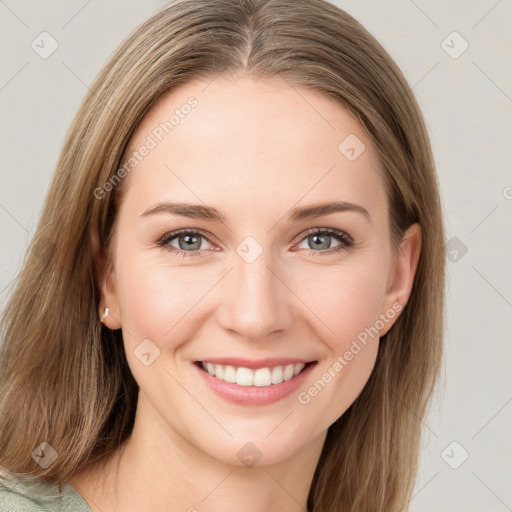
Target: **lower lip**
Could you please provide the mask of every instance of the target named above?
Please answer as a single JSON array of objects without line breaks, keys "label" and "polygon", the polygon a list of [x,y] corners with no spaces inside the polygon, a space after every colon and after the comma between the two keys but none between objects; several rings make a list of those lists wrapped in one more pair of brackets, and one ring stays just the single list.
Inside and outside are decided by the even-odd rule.
[{"label": "lower lip", "polygon": [[235,403],[243,405],[266,405],[274,403],[289,395],[302,385],[318,362],[315,362],[304,369],[300,373],[289,380],[278,384],[272,384],[269,386],[241,386],[235,383],[229,383],[221,379],[214,377],[202,369],[197,364],[192,363],[193,366],[211,389],[223,398]]}]

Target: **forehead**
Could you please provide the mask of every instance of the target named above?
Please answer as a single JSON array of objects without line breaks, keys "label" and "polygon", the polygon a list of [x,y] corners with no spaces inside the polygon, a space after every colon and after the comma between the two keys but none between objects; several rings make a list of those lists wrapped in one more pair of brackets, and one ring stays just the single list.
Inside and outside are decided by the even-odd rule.
[{"label": "forehead", "polygon": [[[125,153],[125,162],[131,162],[128,189],[136,189],[138,202],[166,199],[198,202],[198,197],[206,203],[227,208],[226,198],[235,206],[237,196],[249,208],[278,200],[289,208],[300,202],[310,202],[318,200],[343,200],[368,204],[385,202],[384,183],[381,176],[383,171],[375,149],[367,132],[346,107],[323,93],[295,86],[280,78],[260,80],[249,77],[226,78],[218,76],[214,81],[199,79],[179,85],[161,98],[146,115],[132,137]],[[133,158],[133,152],[139,152],[138,159]],[[150,149],[140,151],[145,146]]]}]

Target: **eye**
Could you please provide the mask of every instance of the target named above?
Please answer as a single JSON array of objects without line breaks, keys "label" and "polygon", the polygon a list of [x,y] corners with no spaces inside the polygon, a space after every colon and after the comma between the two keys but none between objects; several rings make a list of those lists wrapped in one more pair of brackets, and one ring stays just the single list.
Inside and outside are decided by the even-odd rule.
[{"label": "eye", "polygon": [[[306,250],[309,249],[308,254],[313,257],[326,255],[340,252],[354,245],[354,242],[349,235],[341,231],[329,229],[323,229],[315,228],[307,233],[301,240],[307,244]],[[337,246],[331,247],[332,241],[333,238],[339,242]],[[311,250],[313,248],[316,250]]]},{"label": "eye", "polygon": [[[185,257],[194,256],[200,256],[200,250],[208,249],[203,242],[205,240],[210,243],[209,238],[202,232],[198,230],[182,230],[164,235],[161,239],[157,241],[157,245],[162,247],[177,255]],[[172,245],[171,241],[176,243],[176,245]]]}]

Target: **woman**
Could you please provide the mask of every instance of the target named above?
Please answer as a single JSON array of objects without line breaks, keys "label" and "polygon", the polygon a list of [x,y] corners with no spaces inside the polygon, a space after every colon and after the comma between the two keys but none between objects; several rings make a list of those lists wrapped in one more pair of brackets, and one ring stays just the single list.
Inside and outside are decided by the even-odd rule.
[{"label": "woman", "polygon": [[416,473],[421,426],[438,375],[441,358],[444,267],[444,235],[434,163],[422,116],[405,78],[381,45],[350,15],[323,0],[299,0],[291,7],[281,0],[239,2],[184,0],[173,3],[138,27],[117,50],[92,85],[69,131],[41,217],[16,288],[4,312],[0,375],[0,457],[4,510],[23,505],[86,511],[175,510],[226,510],[407,511]]}]

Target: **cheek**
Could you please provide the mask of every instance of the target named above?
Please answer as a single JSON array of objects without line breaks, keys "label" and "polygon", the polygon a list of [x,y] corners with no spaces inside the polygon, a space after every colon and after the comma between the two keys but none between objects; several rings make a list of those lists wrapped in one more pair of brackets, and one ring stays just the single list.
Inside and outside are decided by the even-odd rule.
[{"label": "cheek", "polygon": [[319,331],[323,333],[322,338],[333,351],[345,350],[346,345],[368,327],[374,325],[380,314],[386,291],[386,275],[383,266],[374,263],[374,266],[350,266],[328,269],[319,269],[314,273],[310,273],[307,280],[294,283],[297,294],[318,318]]},{"label": "cheek", "polygon": [[213,289],[222,276],[223,271],[219,273],[205,266],[184,264],[174,260],[172,264],[166,263],[164,255],[157,255],[153,252],[138,252],[133,250],[131,254],[126,253],[116,264],[116,290],[122,319],[123,335],[128,349],[133,349],[143,340],[148,339],[158,347],[161,352],[177,350],[182,344],[194,339],[199,325],[206,320],[211,312],[211,304],[207,296],[209,291]]},{"label": "cheek", "polygon": [[310,414],[324,417],[324,425],[328,426],[341,416],[355,400],[366,384],[374,367],[379,345],[380,315],[386,289],[386,265],[375,261],[372,265],[356,268],[347,266],[330,275],[327,283],[318,273],[315,280],[313,275],[301,288],[301,296],[318,317],[316,335],[320,337],[326,352],[324,362],[308,385],[301,389],[297,396],[298,401]]},{"label": "cheek", "polygon": [[139,260],[120,265],[116,273],[118,282],[117,292],[124,329],[135,335],[155,338],[155,343],[179,321],[190,308],[194,298],[198,294],[196,302],[199,298],[200,285],[191,273],[175,270],[166,269],[149,261],[146,262]]},{"label": "cheek", "polygon": [[308,383],[298,390],[296,398],[304,418],[310,417],[318,419],[312,423],[307,422],[305,427],[311,437],[330,426],[344,414],[354,402],[365,386],[374,368],[379,346],[379,336],[370,330],[378,314],[377,303],[371,294],[366,294],[364,289],[360,287],[353,290],[354,292],[349,299],[339,294],[332,298],[338,300],[329,307],[332,319],[328,325],[334,332],[327,332],[322,340],[328,351],[328,355]]}]

